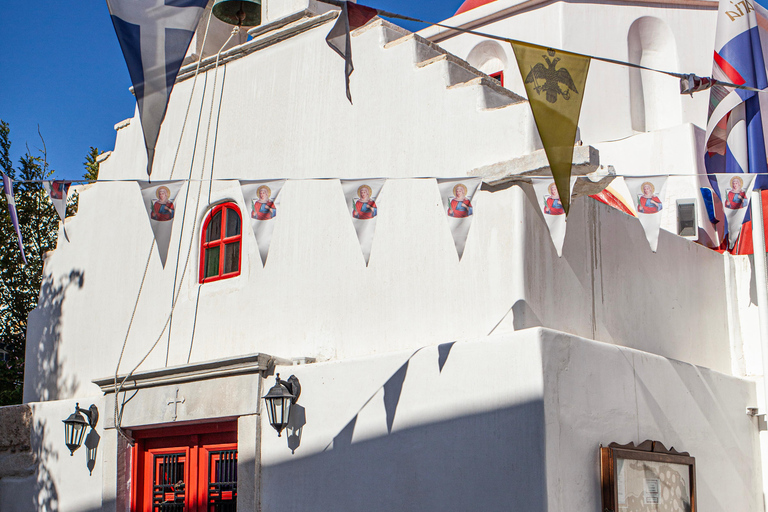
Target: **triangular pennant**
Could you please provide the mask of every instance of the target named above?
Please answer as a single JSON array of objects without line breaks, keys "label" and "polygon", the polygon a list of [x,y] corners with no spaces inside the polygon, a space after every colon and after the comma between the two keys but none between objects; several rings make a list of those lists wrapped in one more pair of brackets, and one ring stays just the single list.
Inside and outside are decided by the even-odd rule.
[{"label": "triangular pennant", "polygon": [[243,197],[251,219],[251,224],[257,243],[262,262],[266,265],[271,240],[279,205],[279,195],[286,180],[270,180],[246,181],[240,180]]},{"label": "triangular pennant", "polygon": [[183,60],[208,0],[107,0],[112,22],[128,68],[137,102],[147,153],[147,174],[151,175],[155,146],[171,92]]},{"label": "triangular pennant", "polygon": [[27,262],[25,254],[15,202],[12,180],[3,172],[2,177],[4,193],[6,197],[9,214],[17,237],[17,241],[23,262],[26,266]]},{"label": "triangular pennant", "polygon": [[657,250],[659,234],[664,206],[666,184],[668,176],[624,178],[625,183],[634,201],[634,205],[639,220],[643,228],[651,249],[655,254]]},{"label": "triangular pennant", "polygon": [[735,245],[741,231],[743,220],[748,210],[749,196],[755,183],[756,174],[716,174],[717,182],[723,204],[723,210],[727,223],[729,243],[728,246],[731,250]]},{"label": "triangular pennant", "polygon": [[63,223],[66,217],[66,206],[67,198],[71,182],[55,180],[53,181],[43,181],[43,186],[47,193],[50,200]]},{"label": "triangular pennant", "polygon": [[511,43],[515,54],[538,131],[557,187],[561,196],[564,212],[568,214],[570,203],[570,197],[567,191],[570,181],[573,152],[583,95],[591,58],[571,53],[525,43]]},{"label": "triangular pennant", "polygon": [[369,260],[378,212],[376,201],[385,181],[384,179],[367,179],[363,180],[340,180],[349,212],[358,237],[365,261],[367,266]]},{"label": "triangular pennant", "polygon": [[[558,257],[562,257],[562,249],[566,232],[566,215],[563,201],[560,195],[560,190],[554,181],[550,178],[533,178],[532,181],[536,203],[542,212]],[[567,192],[569,198],[577,178],[573,177],[569,181]]]},{"label": "triangular pennant", "polygon": [[352,103],[350,88],[350,76],[354,70],[351,51],[351,38],[350,31],[358,28],[366,24],[378,14],[378,10],[373,8],[345,1],[341,3],[341,12],[336,22],[326,37],[327,44],[345,60],[345,71],[346,93],[348,100]]},{"label": "triangular pennant", "polygon": [[447,220],[456,248],[460,261],[463,254],[468,233],[472,223],[474,210],[472,202],[475,194],[481,182],[481,178],[466,178],[462,179],[438,179],[437,181]]},{"label": "triangular pennant", "polygon": [[155,182],[137,181],[140,186],[143,200],[151,224],[162,265],[165,266],[172,232],[172,228],[176,207],[176,198],[183,185],[184,181],[173,181]]}]

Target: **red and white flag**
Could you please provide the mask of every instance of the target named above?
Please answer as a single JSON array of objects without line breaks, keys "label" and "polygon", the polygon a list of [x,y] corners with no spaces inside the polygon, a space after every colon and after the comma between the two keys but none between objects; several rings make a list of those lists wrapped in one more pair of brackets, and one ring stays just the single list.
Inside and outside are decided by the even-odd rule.
[{"label": "red and white flag", "polygon": [[443,206],[460,261],[463,254],[468,234],[474,215],[474,196],[481,183],[481,178],[464,178],[462,179],[438,179],[437,181],[443,203]]},{"label": "red and white flag", "polygon": [[327,44],[345,60],[345,70],[346,94],[351,104],[352,102],[350,88],[350,76],[354,70],[352,59],[351,46],[351,31],[363,26],[377,16],[379,11],[376,9],[351,2],[345,1],[341,3],[341,12],[336,22],[326,37]]},{"label": "red and white flag", "polygon": [[141,188],[142,196],[154,235],[162,265],[165,266],[172,232],[173,221],[175,217],[176,203],[177,196],[184,183],[183,181],[158,181],[154,182],[140,181],[138,183]]},{"label": "red and white flag", "polygon": [[242,194],[251,219],[251,224],[257,243],[262,262],[265,266],[278,211],[279,195],[286,180],[276,180],[240,181]]},{"label": "red and white flag", "polygon": [[358,237],[365,261],[367,267],[370,256],[372,243],[375,232],[376,221],[378,214],[378,208],[376,201],[385,182],[385,179],[366,179],[362,180],[340,180],[349,212]]}]

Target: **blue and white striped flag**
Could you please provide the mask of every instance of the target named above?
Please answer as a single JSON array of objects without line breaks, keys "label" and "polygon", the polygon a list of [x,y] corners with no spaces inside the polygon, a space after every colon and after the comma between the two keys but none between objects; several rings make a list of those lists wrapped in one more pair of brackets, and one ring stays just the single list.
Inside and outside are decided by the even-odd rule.
[{"label": "blue and white striped flag", "polygon": [[22,241],[22,236],[20,230],[16,208],[12,183],[11,179],[4,173],[2,173],[3,188],[7,200],[8,208],[12,223],[16,233],[17,237],[18,246],[20,250],[23,262],[26,266],[27,262]]},{"label": "blue and white striped flag", "polygon": [[161,124],[165,115],[170,95],[181,65],[208,0],[106,0],[113,24],[126,61],[137,101],[147,152],[147,173],[151,175],[155,148]]}]

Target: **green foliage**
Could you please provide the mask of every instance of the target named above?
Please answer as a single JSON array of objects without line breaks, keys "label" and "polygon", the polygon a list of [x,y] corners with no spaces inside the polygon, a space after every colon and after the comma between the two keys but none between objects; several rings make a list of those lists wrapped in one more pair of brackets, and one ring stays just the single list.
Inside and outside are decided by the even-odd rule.
[{"label": "green foliage", "polygon": [[91,146],[88,154],[84,163],[85,170],[85,174],[83,176],[84,179],[94,181],[98,179],[99,165],[96,160],[100,153],[100,151],[96,148]]},{"label": "green foliage", "polygon": [[[0,120],[0,167],[14,182],[15,202],[28,265],[23,264],[18,246],[16,234],[9,215],[4,193],[0,206],[0,347],[7,352],[7,360],[0,363],[0,406],[22,402],[22,394],[27,318],[28,314],[37,306],[41,282],[45,253],[56,248],[59,219],[39,180],[50,179],[54,172],[49,166],[44,142],[41,136],[43,148],[37,150],[37,156],[32,155],[28,147],[26,154],[20,158],[18,166],[14,170],[10,156],[10,129],[7,123]],[[22,182],[28,180],[38,180],[34,182]]]}]

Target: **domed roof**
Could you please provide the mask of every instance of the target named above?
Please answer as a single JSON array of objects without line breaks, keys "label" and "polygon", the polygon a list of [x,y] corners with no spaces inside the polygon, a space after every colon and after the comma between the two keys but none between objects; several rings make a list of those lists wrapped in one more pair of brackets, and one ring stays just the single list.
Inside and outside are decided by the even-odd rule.
[{"label": "domed roof", "polygon": [[457,15],[492,2],[496,0],[465,0],[464,2],[456,12],[455,15]]}]

